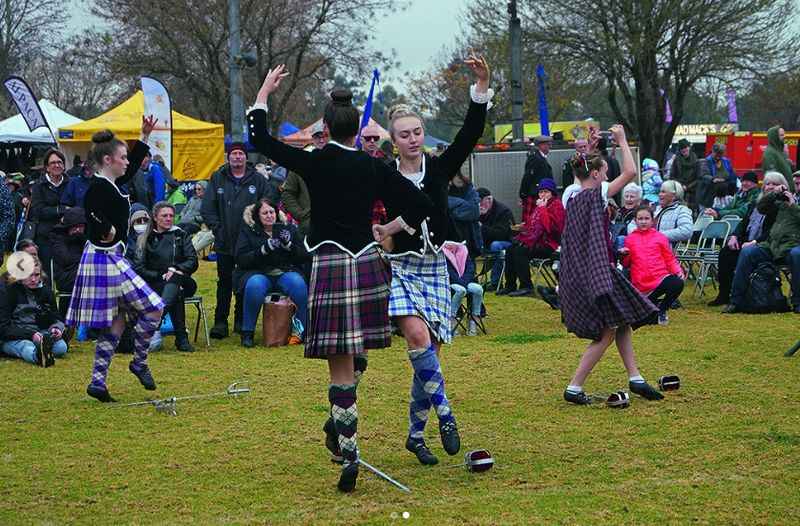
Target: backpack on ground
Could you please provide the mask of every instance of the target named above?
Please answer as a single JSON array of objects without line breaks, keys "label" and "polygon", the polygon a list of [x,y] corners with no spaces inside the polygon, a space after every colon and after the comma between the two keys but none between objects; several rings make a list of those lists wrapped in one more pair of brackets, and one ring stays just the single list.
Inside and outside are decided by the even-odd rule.
[{"label": "backpack on ground", "polygon": [[750,313],[762,313],[785,312],[789,310],[788,302],[782,291],[782,285],[779,269],[771,262],[761,262],[750,275],[748,285],[741,310]]}]

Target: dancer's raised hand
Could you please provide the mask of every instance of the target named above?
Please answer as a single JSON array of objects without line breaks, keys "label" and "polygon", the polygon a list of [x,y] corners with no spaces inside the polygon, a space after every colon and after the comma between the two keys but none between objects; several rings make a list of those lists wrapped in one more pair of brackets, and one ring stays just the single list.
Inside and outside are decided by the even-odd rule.
[{"label": "dancer's raised hand", "polygon": [[146,143],[149,136],[155,127],[158,121],[153,115],[146,116],[148,117],[142,116],[141,137],[141,141]]},{"label": "dancer's raised hand", "polygon": [[274,68],[270,69],[265,77],[261,87],[258,92],[256,99],[256,103],[266,104],[268,96],[272,93],[277,90],[281,82],[289,73],[282,63]]},{"label": "dancer's raised hand", "polygon": [[488,89],[490,77],[490,69],[486,60],[482,55],[478,55],[473,52],[471,52],[469,57],[464,60],[464,62],[474,73],[477,79],[477,89],[481,92],[486,92]]}]

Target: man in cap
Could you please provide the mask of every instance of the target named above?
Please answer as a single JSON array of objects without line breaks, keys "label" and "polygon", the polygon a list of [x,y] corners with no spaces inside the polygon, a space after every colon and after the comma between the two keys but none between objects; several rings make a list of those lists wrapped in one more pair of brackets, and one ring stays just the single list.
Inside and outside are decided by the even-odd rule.
[{"label": "man in cap", "polygon": [[552,169],[547,159],[552,143],[552,137],[544,135],[535,136],[533,140],[535,146],[528,155],[525,166],[525,171],[520,188],[519,193],[520,199],[524,200],[527,197],[537,197],[537,188],[540,181],[546,178],[552,179]]},{"label": "man in cap", "polygon": [[681,183],[684,189],[684,201],[691,207],[696,204],[695,191],[698,180],[698,160],[696,154],[692,151],[690,142],[687,139],[683,138],[678,141],[678,152],[672,162],[669,173],[669,179]]},{"label": "man in cap", "polygon": [[[238,236],[242,226],[244,208],[269,195],[268,181],[247,164],[245,145],[239,141],[231,144],[227,158],[228,162],[217,170],[210,178],[208,187],[203,198],[201,213],[204,221],[214,234],[215,251],[217,255],[217,303],[215,311],[215,323],[210,333],[212,338],[221,339],[228,336],[228,327],[227,323],[232,295],[232,276],[235,264],[235,250]],[[240,322],[241,310],[240,302],[236,301],[234,331]]]},{"label": "man in cap", "polygon": [[748,171],[741,177],[741,189],[735,195],[733,202],[726,207],[717,209],[711,208],[705,208],[704,214],[712,217],[718,219],[727,215],[734,215],[740,218],[744,219],[750,204],[756,202],[761,192],[759,188],[757,174],[752,171]]},{"label": "man in cap", "polygon": [[311,133],[312,137],[312,142],[315,149],[322,149],[326,145],[328,141],[328,137],[325,132],[325,128],[322,119],[320,119],[312,125]]},{"label": "man in cap", "polygon": [[[483,241],[483,249],[485,253],[494,256],[507,249],[511,246],[512,231],[511,227],[514,223],[513,213],[507,206],[496,200],[487,188],[478,188],[477,192],[480,199],[479,207],[481,232]],[[503,258],[494,257],[490,281],[489,290],[498,290],[503,264]]]},{"label": "man in cap", "polygon": [[[566,159],[562,167],[561,178],[561,184],[566,187],[574,182],[576,182],[573,174],[571,160],[575,157],[573,156]],[[589,150],[589,145],[586,139],[579,138],[575,140],[574,144],[575,154],[573,155],[586,155]]]}]

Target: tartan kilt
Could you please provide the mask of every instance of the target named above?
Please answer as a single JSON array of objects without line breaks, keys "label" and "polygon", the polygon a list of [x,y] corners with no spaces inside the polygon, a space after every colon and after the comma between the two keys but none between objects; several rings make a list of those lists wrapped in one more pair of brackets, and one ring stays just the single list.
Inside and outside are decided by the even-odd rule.
[{"label": "tartan kilt", "polygon": [[434,338],[440,343],[450,343],[452,339],[450,327],[451,303],[451,296],[446,258],[442,252],[437,254],[428,252],[424,256],[406,255],[398,256],[390,259],[392,268],[392,283],[389,310],[389,316],[418,316],[425,322]]},{"label": "tartan kilt", "polygon": [[158,311],[165,307],[161,298],[132,268],[128,260],[123,257],[124,245],[120,243],[108,249],[97,247],[87,241],[80,261],[66,319],[66,324],[72,326],[84,325],[93,328],[108,328],[121,309],[143,313]]},{"label": "tartan kilt", "polygon": [[391,333],[388,312],[389,285],[391,278],[389,268],[379,251],[374,246],[355,258],[332,244],[324,244],[313,252],[308,304],[308,325],[306,329],[305,357],[325,359],[331,355],[362,354],[368,349],[384,348],[391,346]]}]

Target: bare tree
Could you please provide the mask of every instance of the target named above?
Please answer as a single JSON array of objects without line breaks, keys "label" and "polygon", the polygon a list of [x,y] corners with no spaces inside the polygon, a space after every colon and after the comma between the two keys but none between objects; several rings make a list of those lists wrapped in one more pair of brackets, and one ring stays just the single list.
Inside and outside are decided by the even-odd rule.
[{"label": "bare tree", "polygon": [[[118,77],[132,84],[142,74],[154,75],[166,83],[177,108],[206,119],[230,122],[228,74],[229,69],[227,9],[226,0],[200,0],[176,2],[162,2],[154,0],[95,0],[92,9],[97,16],[113,11],[110,45],[106,52],[98,55]],[[244,71],[244,89],[247,100],[254,95],[268,68],[284,62],[292,73],[271,104],[270,120],[273,126],[279,124],[288,110],[297,119],[295,112],[309,107],[308,98],[318,96],[320,83],[330,79],[333,71],[343,69],[352,74],[360,74],[367,78],[372,67],[390,62],[390,57],[369,50],[371,37],[366,30],[374,18],[398,4],[392,0],[241,0],[242,49],[255,51],[256,65]]]}]

